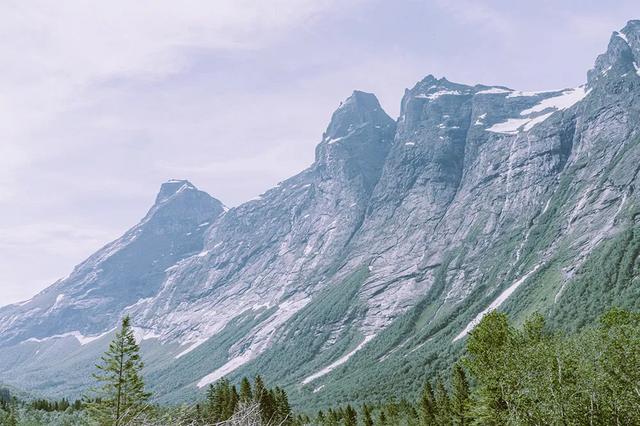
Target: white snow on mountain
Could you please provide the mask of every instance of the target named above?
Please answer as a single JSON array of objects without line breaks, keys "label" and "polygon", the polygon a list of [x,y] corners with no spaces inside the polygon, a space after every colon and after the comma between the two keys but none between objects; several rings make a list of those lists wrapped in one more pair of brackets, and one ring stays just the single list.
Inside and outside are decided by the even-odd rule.
[{"label": "white snow on mountain", "polygon": [[306,384],[316,379],[329,373],[341,365],[347,362],[354,354],[360,350],[371,340],[376,336],[370,335],[365,337],[363,341],[355,348],[351,351],[327,366],[315,373],[305,378],[302,382],[302,384]]}]

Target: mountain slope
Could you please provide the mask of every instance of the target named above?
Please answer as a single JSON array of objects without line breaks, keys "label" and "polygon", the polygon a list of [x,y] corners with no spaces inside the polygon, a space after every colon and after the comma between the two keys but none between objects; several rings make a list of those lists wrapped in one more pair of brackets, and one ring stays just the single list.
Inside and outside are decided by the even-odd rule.
[{"label": "mountain slope", "polygon": [[[163,400],[181,400],[224,375],[260,374],[289,388],[295,401],[308,407],[388,396],[391,381],[399,391],[415,392],[424,373],[438,370],[459,353],[461,340],[485,312],[500,307],[521,320],[533,311],[544,311],[563,328],[580,328],[612,304],[638,309],[636,262],[640,249],[637,225],[637,184],[640,160],[640,21],[633,21],[612,36],[607,51],[598,57],[584,86],[559,91],[528,93],[502,87],[468,86],[429,76],[404,93],[397,123],[386,115],[372,94],[355,91],[336,111],[317,149],[315,164],[256,199],[225,212],[221,204],[184,181],[164,185],[155,206],[140,224],[76,268],[74,272],[25,304],[0,308],[0,380],[13,384],[29,376],[29,385],[52,393],[79,392],[83,384],[80,373],[89,370],[92,358],[106,343],[108,333],[123,313],[132,315],[150,365],[147,372],[154,389]],[[57,370],[41,367],[44,359],[61,368],[73,361],[75,375],[53,382]]]}]

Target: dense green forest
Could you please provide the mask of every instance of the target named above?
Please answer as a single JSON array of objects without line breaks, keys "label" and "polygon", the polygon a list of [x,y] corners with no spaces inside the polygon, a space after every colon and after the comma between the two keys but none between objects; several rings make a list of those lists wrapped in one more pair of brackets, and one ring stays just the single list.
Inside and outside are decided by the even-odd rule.
[{"label": "dense green forest", "polygon": [[598,324],[569,335],[550,328],[541,315],[534,314],[519,328],[512,326],[505,313],[493,312],[487,315],[469,335],[463,355],[449,370],[436,377],[415,377],[424,384],[420,395],[398,395],[396,399],[376,401],[360,406],[331,407],[315,413],[296,412],[290,405],[285,390],[278,387],[269,388],[260,376],[234,383],[224,378],[211,385],[201,400],[182,406],[157,406],[145,389],[141,372],[143,365],[128,318],[123,319],[122,327],[99,363],[94,377],[96,384],[81,401],[20,400],[6,390],[0,390],[0,425],[290,425],[348,426],[397,425],[640,425],[640,314],[614,308],[602,316]]}]

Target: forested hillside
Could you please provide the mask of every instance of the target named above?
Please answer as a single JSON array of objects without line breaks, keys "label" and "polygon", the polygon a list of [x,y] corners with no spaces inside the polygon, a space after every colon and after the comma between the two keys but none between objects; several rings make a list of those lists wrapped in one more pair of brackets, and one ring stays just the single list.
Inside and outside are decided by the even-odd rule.
[{"label": "forested hillside", "polygon": [[640,314],[614,308],[603,315],[596,326],[587,326],[571,335],[548,326],[543,316],[534,313],[521,327],[515,327],[504,313],[493,312],[485,316],[467,338],[463,357],[436,375],[418,375],[413,379],[423,387],[417,395],[390,390],[396,397],[386,400],[371,399],[360,405],[329,406],[317,411],[307,411],[304,406],[292,407],[285,390],[277,386],[269,388],[260,376],[233,383],[224,378],[209,386],[205,394],[188,404],[176,406],[154,404],[144,389],[139,351],[126,318],[94,378],[103,386],[88,390],[83,401],[17,400],[6,390],[0,391],[0,425],[216,425],[316,425],[320,426],[425,425],[635,425],[640,423]]}]

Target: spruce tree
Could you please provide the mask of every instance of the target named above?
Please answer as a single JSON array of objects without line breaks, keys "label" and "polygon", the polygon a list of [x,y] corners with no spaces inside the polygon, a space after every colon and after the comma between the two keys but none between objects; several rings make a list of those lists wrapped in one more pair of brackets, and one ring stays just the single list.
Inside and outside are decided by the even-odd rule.
[{"label": "spruce tree", "polygon": [[345,423],[344,421],[345,426],[357,426],[357,414],[355,410],[350,406],[352,405],[347,405],[346,409],[345,407],[344,417]]},{"label": "spruce tree", "polygon": [[241,402],[245,402],[245,403],[250,401],[253,400],[253,393],[251,387],[250,381],[245,377],[243,377],[240,384],[240,392],[239,397]]},{"label": "spruce tree", "polygon": [[88,403],[88,411],[93,420],[101,425],[111,425],[116,426],[123,425],[142,413],[148,407],[147,403],[151,395],[145,391],[144,384],[141,374],[144,365],[140,357],[140,349],[135,339],[129,316],[125,316],[122,321],[121,327],[110,344],[108,349],[101,358],[101,364],[96,365],[98,372],[92,376],[99,383],[98,387],[93,389],[95,394],[94,400]]},{"label": "spruce tree", "polygon": [[266,388],[262,379],[260,375],[257,375],[254,380],[254,387],[253,391],[254,399],[259,405],[261,413],[262,420],[265,424],[271,422],[273,418],[275,413],[274,406],[273,397],[270,391]]},{"label": "spruce tree", "polygon": [[283,388],[276,387],[273,396],[274,400],[276,421],[280,424],[291,424],[292,418],[292,411],[288,399],[286,392]]},{"label": "spruce tree", "polygon": [[228,391],[226,405],[226,410],[225,412],[227,420],[232,417],[236,409],[239,400],[239,396],[235,386],[229,386]]},{"label": "spruce tree", "polygon": [[420,400],[420,405],[419,409],[421,422],[421,425],[427,426],[435,424],[435,405],[433,389],[431,384],[428,380],[424,385]]},{"label": "spruce tree", "polygon": [[453,368],[452,377],[452,392],[450,404],[451,407],[452,419],[454,425],[464,426],[469,423],[468,415],[469,405],[469,394],[470,396],[469,384],[467,380],[466,375],[462,367],[459,363],[456,363]]},{"label": "spruce tree", "polygon": [[443,425],[451,423],[450,406],[450,402],[448,393],[443,382],[442,378],[438,378],[436,382],[435,397],[435,406],[436,424],[443,424]]},{"label": "spruce tree", "polygon": [[364,426],[372,426],[374,425],[373,420],[371,416],[371,412],[369,407],[367,406],[369,405],[364,404],[362,408],[363,420],[363,422]]}]

